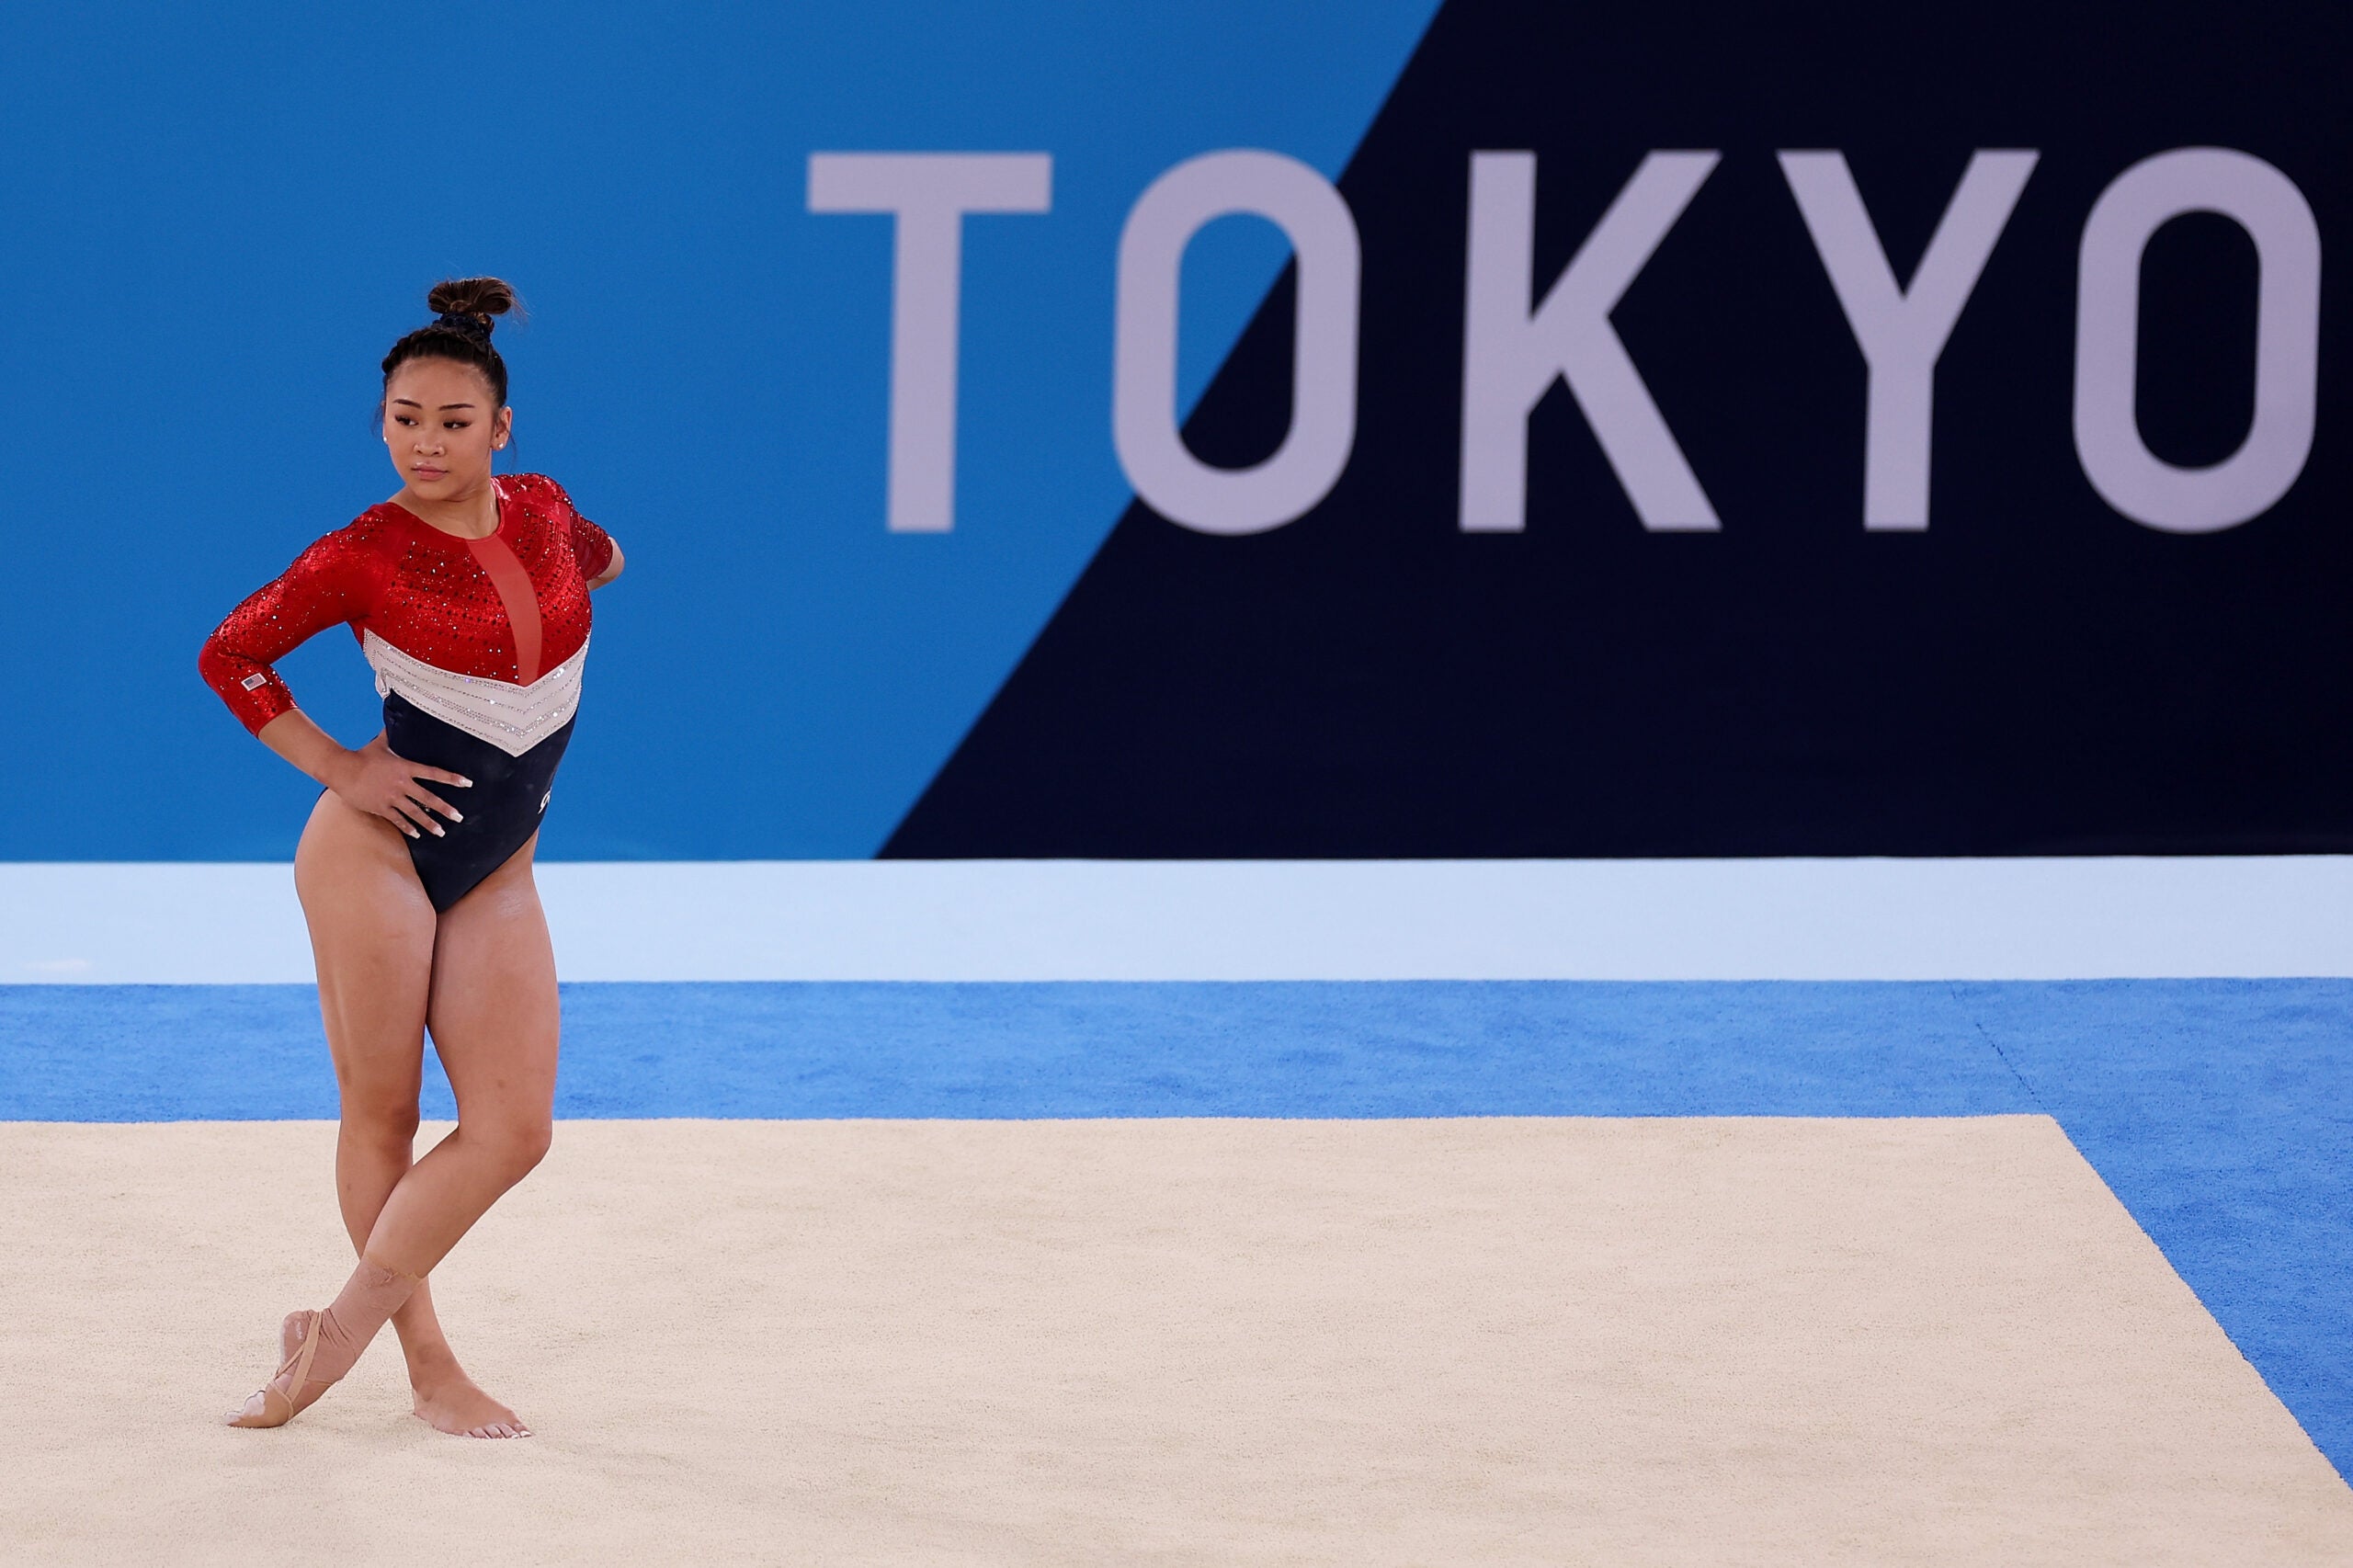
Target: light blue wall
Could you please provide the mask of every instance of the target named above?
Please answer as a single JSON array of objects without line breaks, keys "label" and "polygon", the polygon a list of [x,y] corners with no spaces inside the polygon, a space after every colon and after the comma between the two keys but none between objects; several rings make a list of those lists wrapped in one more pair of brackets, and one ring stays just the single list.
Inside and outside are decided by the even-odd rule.
[{"label": "light blue wall", "polygon": [[[500,337],[513,367],[522,466],[553,472],[629,549],[630,576],[601,602],[588,699],[544,852],[559,858],[856,857],[873,852],[1019,656],[1129,497],[1108,438],[1113,252],[1128,205],[1167,165],[1219,146],[1266,146],[1336,176],[1427,23],[1436,0],[1096,6],[895,1],[836,6],[521,6],[388,14],[376,7],[18,8],[0,63],[0,532],[14,585],[0,611],[0,725],[15,748],[20,803],[0,818],[0,858],[224,858],[287,856],[313,789],[247,737],[195,677],[195,649],[217,619],[303,545],[398,487],[372,432],[376,362],[438,276],[493,270],[521,287],[535,320]],[[1052,153],[1052,213],[967,220],[958,523],[950,536],[892,536],[882,528],[891,221],[807,213],[805,165],[812,151],[965,149]],[[1205,231],[1188,262],[1184,381],[1196,392],[1274,275],[1283,251],[1263,225],[1232,220]],[[286,663],[303,705],[349,742],[373,731],[373,697],[355,648],[336,632]]]}]

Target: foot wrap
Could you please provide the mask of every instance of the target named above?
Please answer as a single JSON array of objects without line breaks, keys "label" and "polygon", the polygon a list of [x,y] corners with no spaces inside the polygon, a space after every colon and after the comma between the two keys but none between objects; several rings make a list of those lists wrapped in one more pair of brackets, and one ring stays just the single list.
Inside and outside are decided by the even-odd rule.
[{"label": "foot wrap", "polygon": [[420,1278],[393,1270],[364,1256],[335,1299],[322,1313],[319,1328],[320,1344],[308,1378],[312,1382],[331,1383],[344,1378],[392,1315],[421,1283]]}]

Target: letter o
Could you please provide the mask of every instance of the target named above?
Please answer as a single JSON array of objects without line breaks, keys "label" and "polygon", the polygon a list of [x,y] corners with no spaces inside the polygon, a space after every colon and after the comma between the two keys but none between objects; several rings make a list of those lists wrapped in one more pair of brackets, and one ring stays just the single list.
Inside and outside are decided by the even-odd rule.
[{"label": "letter o", "polygon": [[[2123,171],[2097,199],[2086,221],[2080,245],[2074,432],[2079,460],[2093,487],[2116,511],[2152,528],[2178,533],[2211,533],[2246,522],[2273,506],[2301,475],[2315,432],[2321,239],[2310,207],[2294,183],[2269,163],[2229,148],[2183,148],[2154,155]],[[2135,406],[2140,267],[2145,245],[2157,229],[2173,218],[2191,212],[2215,212],[2241,225],[2256,246],[2259,276],[2254,414],[2246,438],[2231,457],[2204,468],[2179,468],[2154,456],[2140,436]]]},{"label": "letter o", "polygon": [[[1319,503],[1341,476],[1352,449],[1355,426],[1360,254],[1357,228],[1343,199],[1315,170],[1292,158],[1264,151],[1238,150],[1199,155],[1166,171],[1140,196],[1128,218],[1119,244],[1113,417],[1115,448],[1138,496],[1171,520],[1206,534],[1240,535],[1267,531],[1295,519]],[[1215,218],[1238,213],[1265,217],[1281,228],[1296,255],[1297,279],[1291,423],[1279,449],[1259,464],[1230,471],[1204,464],[1184,445],[1176,413],[1179,268],[1193,234]]]}]

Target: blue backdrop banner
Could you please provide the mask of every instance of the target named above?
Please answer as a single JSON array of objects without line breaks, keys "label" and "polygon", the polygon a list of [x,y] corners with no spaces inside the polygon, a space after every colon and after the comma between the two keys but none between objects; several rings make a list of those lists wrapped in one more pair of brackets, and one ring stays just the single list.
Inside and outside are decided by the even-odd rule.
[{"label": "blue backdrop banner", "polygon": [[[1723,8],[1714,17],[1475,0],[1104,6],[881,0],[852,7],[512,6],[454,25],[293,6],[48,8],[14,16],[0,82],[8,460],[0,525],[18,585],[0,620],[0,717],[38,778],[0,832],[7,859],[281,858],[310,789],[240,731],[193,674],[204,632],[304,545],[397,488],[374,434],[375,363],[440,276],[494,271],[519,285],[533,320],[507,330],[521,467],[553,473],[628,549],[630,574],[598,601],[597,661],[543,853],[555,858],[1949,854],[2353,849],[2353,617],[2347,616],[2346,323],[2330,276],[2347,239],[2348,14],[2324,5]],[[348,742],[376,725],[359,655],[338,634],[287,661],[302,704]]]}]

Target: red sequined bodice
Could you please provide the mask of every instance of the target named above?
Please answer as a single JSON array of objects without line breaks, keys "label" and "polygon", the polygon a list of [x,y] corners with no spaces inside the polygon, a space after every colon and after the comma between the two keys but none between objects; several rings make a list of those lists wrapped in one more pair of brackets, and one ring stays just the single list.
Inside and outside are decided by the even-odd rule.
[{"label": "red sequined bodice", "polygon": [[245,599],[206,641],[199,662],[203,677],[251,732],[297,705],[273,662],[329,626],[347,623],[360,639],[371,632],[404,653],[450,674],[528,685],[582,649],[591,631],[588,583],[609,565],[613,544],[604,530],[580,516],[561,486],[546,476],[527,474],[498,478],[499,528],[488,540],[470,540],[436,529],[395,504],[382,503],[307,548],[283,574]]}]

